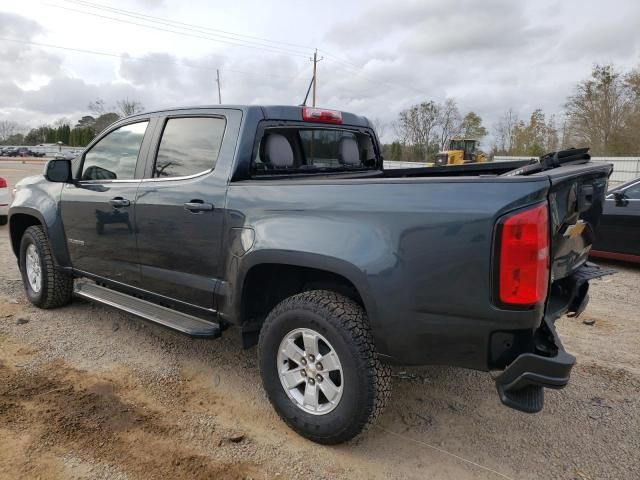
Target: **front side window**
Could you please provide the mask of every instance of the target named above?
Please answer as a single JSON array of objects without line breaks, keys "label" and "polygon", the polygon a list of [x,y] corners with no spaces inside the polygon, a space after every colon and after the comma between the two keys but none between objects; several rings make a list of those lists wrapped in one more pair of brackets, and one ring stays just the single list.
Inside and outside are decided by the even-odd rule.
[{"label": "front side window", "polygon": [[92,147],[85,155],[81,180],[128,180],[134,178],[138,156],[147,126],[149,121],[144,121],[123,126],[111,132]]},{"label": "front side window", "polygon": [[226,123],[223,118],[201,117],[199,118],[173,118],[168,120],[163,132],[154,167],[153,178],[183,177],[205,172],[214,169],[219,154]]}]

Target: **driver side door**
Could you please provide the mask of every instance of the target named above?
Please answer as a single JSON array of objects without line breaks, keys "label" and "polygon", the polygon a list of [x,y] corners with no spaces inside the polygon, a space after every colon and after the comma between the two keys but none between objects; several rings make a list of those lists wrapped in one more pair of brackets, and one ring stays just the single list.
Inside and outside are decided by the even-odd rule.
[{"label": "driver side door", "polygon": [[103,278],[133,286],[140,286],[140,275],[135,228],[135,199],[142,175],[144,160],[149,142],[152,119],[138,119],[132,122],[113,128],[96,142],[83,154],[75,182],[66,184],[62,191],[61,204],[61,215],[72,265],[74,269],[91,276]]}]

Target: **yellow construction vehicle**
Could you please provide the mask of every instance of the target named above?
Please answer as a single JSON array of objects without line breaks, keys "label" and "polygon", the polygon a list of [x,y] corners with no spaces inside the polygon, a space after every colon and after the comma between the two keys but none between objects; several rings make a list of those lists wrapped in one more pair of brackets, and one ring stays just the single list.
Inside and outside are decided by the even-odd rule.
[{"label": "yellow construction vehicle", "polygon": [[479,144],[478,140],[472,139],[454,138],[450,140],[448,149],[437,154],[435,161],[435,166],[456,165],[462,164],[487,162],[487,155],[479,149]]}]

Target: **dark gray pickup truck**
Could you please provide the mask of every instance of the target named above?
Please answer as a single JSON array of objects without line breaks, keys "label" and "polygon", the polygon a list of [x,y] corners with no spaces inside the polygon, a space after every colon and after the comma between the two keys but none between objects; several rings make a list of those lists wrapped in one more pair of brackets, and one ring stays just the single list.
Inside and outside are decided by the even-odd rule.
[{"label": "dark gray pickup truck", "polygon": [[534,162],[492,163],[385,171],[376,135],[366,118],[348,113],[303,107],[218,106],[153,112],[129,117],[109,126],[76,160],[51,160],[42,175],[28,178],[18,184],[9,217],[11,239],[30,301],[41,309],[65,306],[74,295],[106,304],[196,337],[216,338],[231,324],[247,348],[256,344],[264,387],[276,411],[295,431],[319,443],[338,443],[356,436],[380,414],[390,394],[390,364],[442,364],[495,372],[499,399],[506,405],[530,413],[542,409],[545,388],[563,388],[576,359],[564,351],[552,324],[564,314],[577,315],[586,307],[588,280],[608,273],[587,261],[602,208],[611,166],[591,163],[586,149],[557,152]]}]

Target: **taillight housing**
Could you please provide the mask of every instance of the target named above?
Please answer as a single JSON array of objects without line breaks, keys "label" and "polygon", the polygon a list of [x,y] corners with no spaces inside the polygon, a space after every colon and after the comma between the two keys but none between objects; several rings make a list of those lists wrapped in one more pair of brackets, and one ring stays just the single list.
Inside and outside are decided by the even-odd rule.
[{"label": "taillight housing", "polygon": [[339,111],[324,109],[320,108],[306,107],[302,107],[302,117],[304,121],[315,122],[319,123],[342,124],[342,113]]},{"label": "taillight housing", "polygon": [[5,188],[7,187],[7,183],[5,179],[1,177],[0,178],[0,188]]},{"label": "taillight housing", "polygon": [[549,243],[549,218],[547,202],[506,215],[499,220],[497,227],[497,269],[497,298],[502,306],[513,306],[522,307],[533,306],[545,301],[548,289],[550,248]]}]

